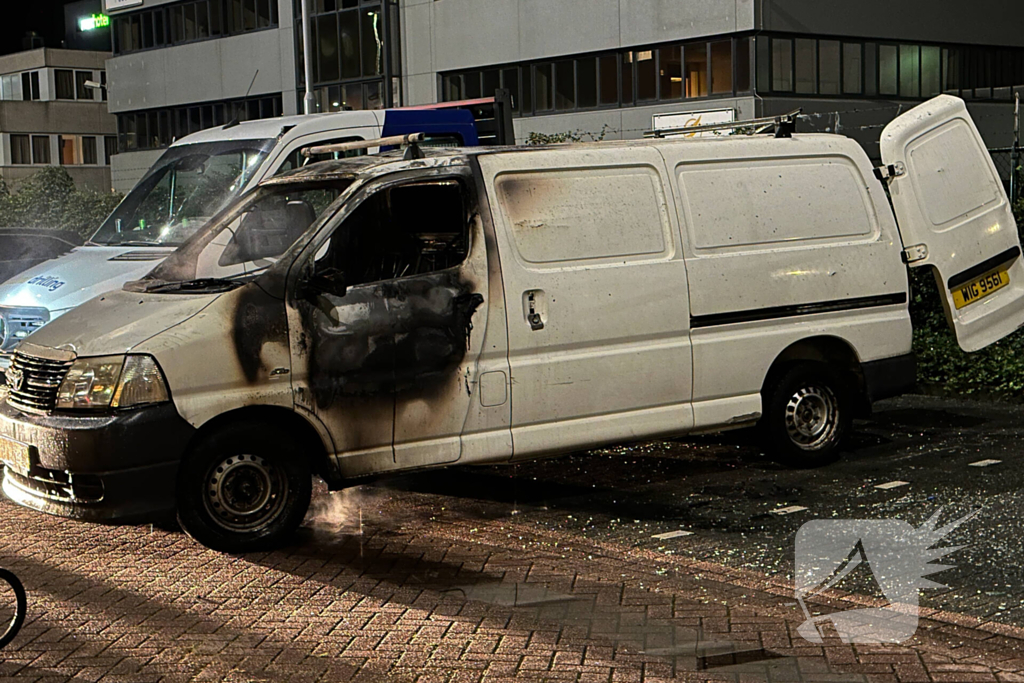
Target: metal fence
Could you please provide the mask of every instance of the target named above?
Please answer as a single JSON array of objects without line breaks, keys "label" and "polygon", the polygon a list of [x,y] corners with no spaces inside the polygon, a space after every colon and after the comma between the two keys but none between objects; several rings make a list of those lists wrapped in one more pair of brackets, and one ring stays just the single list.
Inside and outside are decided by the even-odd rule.
[{"label": "metal fence", "polygon": [[[989,149],[998,174],[1004,183],[1006,190],[1012,201],[1016,201],[1021,195],[1021,185],[1022,175],[1020,167],[1021,161],[1021,149],[1017,147],[1016,152],[1013,147]],[[1017,183],[1012,182],[1015,171]]]}]

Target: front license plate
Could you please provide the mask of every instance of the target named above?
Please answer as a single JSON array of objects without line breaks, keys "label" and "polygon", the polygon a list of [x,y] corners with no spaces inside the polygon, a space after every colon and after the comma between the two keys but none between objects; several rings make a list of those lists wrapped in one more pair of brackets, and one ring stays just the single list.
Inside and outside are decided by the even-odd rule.
[{"label": "front license plate", "polygon": [[1004,269],[983,276],[967,284],[952,290],[955,307],[959,309],[986,297],[1009,284],[1009,278],[1008,271]]},{"label": "front license plate", "polygon": [[0,437],[0,461],[4,462],[9,467],[19,472],[27,474],[31,469],[34,447],[22,443],[5,437]]}]

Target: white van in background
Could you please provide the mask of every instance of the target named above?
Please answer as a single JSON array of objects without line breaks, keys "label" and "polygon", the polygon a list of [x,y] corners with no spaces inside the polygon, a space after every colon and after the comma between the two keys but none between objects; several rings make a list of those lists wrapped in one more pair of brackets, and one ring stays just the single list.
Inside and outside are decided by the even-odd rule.
[{"label": "white van in background", "polygon": [[[504,143],[505,110],[497,99],[445,104],[443,108],[355,111],[285,117],[228,124],[189,135],[171,145],[83,247],[29,269],[0,284],[0,374],[9,363],[10,351],[25,337],[62,314],[101,293],[121,287],[125,282],[142,277],[232,200],[255,187],[262,180],[307,163],[300,150],[313,146],[372,139],[421,131],[437,143],[475,147],[488,132]],[[494,119],[487,121],[499,129],[477,131],[473,112],[459,106],[484,108]]]},{"label": "white van in background", "polygon": [[[337,489],[383,473],[453,464],[506,462],[622,442],[759,425],[768,450],[798,465],[818,465],[836,457],[853,415],[914,385],[906,262],[934,269],[957,340],[966,351],[983,348],[1024,324],[1024,269],[1016,227],[1002,183],[962,100],[942,95],[901,116],[882,132],[883,170],[875,171],[859,144],[839,135],[752,136],[576,144],[538,148],[435,150],[411,161],[393,154],[327,161],[264,182],[196,234],[144,279],[98,297],[38,331],[15,351],[0,412],[0,458],[6,466],[2,491],[21,505],[84,519],[136,518],[175,511],[184,529],[205,545],[234,552],[275,545],[297,528],[309,505],[312,473]],[[260,260],[266,265],[238,276],[236,265]]]}]

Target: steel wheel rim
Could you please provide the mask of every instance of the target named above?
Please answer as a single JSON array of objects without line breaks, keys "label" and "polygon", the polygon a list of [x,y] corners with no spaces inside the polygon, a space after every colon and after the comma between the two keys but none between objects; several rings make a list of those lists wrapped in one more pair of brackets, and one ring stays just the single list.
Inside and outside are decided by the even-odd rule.
[{"label": "steel wheel rim", "polygon": [[835,395],[828,387],[812,385],[800,388],[790,397],[785,409],[785,428],[792,442],[800,448],[806,450],[815,450],[832,441],[838,429],[839,421],[839,407]]},{"label": "steel wheel rim", "polygon": [[281,469],[260,456],[252,455],[231,455],[211,467],[205,479],[203,497],[206,510],[217,525],[228,531],[258,531],[266,527],[277,518],[284,506],[288,491],[287,479]]}]

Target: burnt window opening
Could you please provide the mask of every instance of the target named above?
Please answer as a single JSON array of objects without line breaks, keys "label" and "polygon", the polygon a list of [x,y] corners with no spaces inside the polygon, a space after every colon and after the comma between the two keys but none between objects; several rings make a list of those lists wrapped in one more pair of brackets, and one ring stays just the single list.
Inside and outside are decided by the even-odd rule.
[{"label": "burnt window opening", "polygon": [[367,198],[339,227],[332,236],[324,254],[316,262],[316,273],[340,272],[347,287],[387,280],[422,275],[455,267],[463,263],[468,255],[469,246],[466,190],[458,180],[445,180],[404,184],[384,189]]}]

